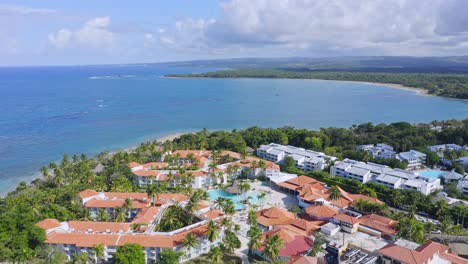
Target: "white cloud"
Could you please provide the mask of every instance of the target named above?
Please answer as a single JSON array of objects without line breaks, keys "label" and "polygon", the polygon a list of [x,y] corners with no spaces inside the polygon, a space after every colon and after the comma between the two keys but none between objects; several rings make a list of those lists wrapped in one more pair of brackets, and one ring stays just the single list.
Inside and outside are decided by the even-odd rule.
[{"label": "white cloud", "polygon": [[84,48],[92,50],[102,50],[106,51],[113,49],[115,38],[115,34],[109,30],[110,21],[110,17],[98,17],[86,21],[82,27],[74,30],[66,28],[63,28],[54,33],[50,33],[48,37],[49,44],[58,49],[64,49],[72,46],[75,47]]},{"label": "white cloud", "polygon": [[34,15],[32,14],[41,15],[47,15],[52,14],[57,12],[57,11],[53,9],[37,8],[27,7],[29,6],[14,5],[0,4],[0,13],[6,13],[24,15]]},{"label": "white cloud", "polygon": [[216,19],[188,19],[177,21],[172,29],[162,33],[165,38],[170,38],[177,47],[218,50],[235,49],[239,51],[258,50],[268,53],[282,52],[291,55],[310,53],[316,55],[353,54],[434,55],[467,52],[466,48],[468,32],[468,17],[465,12],[468,8],[468,1],[460,0],[398,0],[394,1],[382,0],[294,0],[233,0],[221,3],[222,15]]}]

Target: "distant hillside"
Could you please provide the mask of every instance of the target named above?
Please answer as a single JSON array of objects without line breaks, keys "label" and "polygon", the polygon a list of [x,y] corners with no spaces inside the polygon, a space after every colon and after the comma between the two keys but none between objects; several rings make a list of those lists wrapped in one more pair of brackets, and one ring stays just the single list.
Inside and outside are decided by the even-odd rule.
[{"label": "distant hillside", "polygon": [[247,68],[264,69],[281,69],[289,71],[301,71],[305,72],[316,71],[324,71],[371,72],[406,73],[451,73],[468,74],[468,56],[438,57],[401,57],[377,56],[375,57],[345,57],[323,58],[246,58],[236,59],[204,60],[161,63],[155,64],[160,66],[189,67],[222,68],[243,69]]}]

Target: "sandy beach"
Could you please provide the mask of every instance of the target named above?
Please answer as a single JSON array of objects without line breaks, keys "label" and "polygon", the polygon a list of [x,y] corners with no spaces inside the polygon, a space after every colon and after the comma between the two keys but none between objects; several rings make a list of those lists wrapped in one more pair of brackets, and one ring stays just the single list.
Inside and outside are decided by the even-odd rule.
[{"label": "sandy beach", "polygon": [[402,90],[413,91],[420,95],[429,96],[434,96],[427,93],[429,92],[426,89],[422,88],[420,88],[410,87],[398,84],[388,83],[367,82],[359,81],[347,81],[335,80],[338,81],[343,82],[356,83],[372,85],[377,86],[385,86],[391,88],[400,89]]}]

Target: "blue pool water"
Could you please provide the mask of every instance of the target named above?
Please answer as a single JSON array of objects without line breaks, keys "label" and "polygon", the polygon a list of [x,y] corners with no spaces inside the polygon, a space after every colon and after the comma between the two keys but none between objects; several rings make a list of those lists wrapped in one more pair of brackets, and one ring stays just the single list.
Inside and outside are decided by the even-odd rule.
[{"label": "blue pool water", "polygon": [[203,79],[165,78],[160,76],[170,73],[186,73],[208,71],[213,69],[160,67],[149,65],[111,65],[105,66],[37,67],[0,68],[0,193],[11,190],[22,180],[30,181],[41,166],[60,159],[64,153],[93,155],[105,150],[114,150],[131,146],[147,140],[178,132],[197,131],[203,129],[239,129],[251,126],[271,127],[290,126],[313,129],[332,126],[345,127],[366,122],[385,123],[401,121],[418,122],[456,118],[466,118],[468,114],[468,102],[432,96],[421,96],[412,91],[359,83],[311,80],[271,79]]},{"label": "blue pool water", "polygon": [[252,197],[249,200],[251,204],[257,204],[258,200],[257,198],[258,192],[252,191],[250,191],[245,194],[240,195],[236,195],[230,194],[222,190],[209,190],[208,193],[210,197],[210,200],[214,201],[215,200],[219,197],[228,198],[232,200],[234,202],[236,210],[241,210],[245,208],[245,207],[240,201],[247,198],[248,197]]},{"label": "blue pool water", "polygon": [[437,178],[444,172],[440,170],[422,170],[417,172],[418,174],[419,175],[423,177],[433,178]]}]

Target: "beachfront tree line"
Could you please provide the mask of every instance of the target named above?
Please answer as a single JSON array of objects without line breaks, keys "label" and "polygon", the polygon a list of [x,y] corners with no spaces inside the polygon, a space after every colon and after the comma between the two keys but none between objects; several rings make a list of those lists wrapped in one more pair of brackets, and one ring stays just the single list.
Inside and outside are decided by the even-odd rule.
[{"label": "beachfront tree line", "polygon": [[[41,169],[43,177],[35,180],[30,184],[20,183],[15,190],[0,200],[0,261],[23,262],[33,259],[64,260],[60,251],[44,246],[45,232],[33,224],[45,218],[55,218],[60,221],[75,220],[123,221],[127,215],[127,211],[131,206],[130,201],[114,215],[101,214],[98,219],[92,219],[77,197],[77,193],[87,188],[99,191],[113,191],[128,192],[133,191],[146,192],[155,200],[160,192],[180,192],[192,197],[197,191],[190,189],[190,184],[183,184],[173,187],[164,184],[152,189],[144,189],[137,187],[127,162],[135,161],[142,163],[157,160],[168,150],[188,149],[233,150],[247,156],[246,147],[256,148],[260,145],[273,142],[298,146],[325,152],[340,158],[348,157],[359,158],[362,153],[356,151],[356,145],[361,144],[384,142],[393,145],[397,151],[404,151],[412,148],[425,150],[428,145],[443,143],[453,143],[464,145],[468,143],[468,120],[456,121],[433,122],[444,128],[440,131],[433,130],[429,125],[414,126],[407,123],[382,124],[374,125],[369,123],[346,128],[324,128],[316,131],[289,127],[275,129],[254,127],[242,130],[208,132],[204,130],[197,133],[184,135],[171,142],[160,143],[155,141],[143,143],[130,153],[121,151],[112,155],[104,152],[91,159],[84,155],[64,156],[60,162],[48,164]],[[441,220],[446,232],[455,232],[457,227],[466,223],[466,207],[460,206],[450,207],[443,202],[432,203],[431,197],[414,192],[388,189],[381,185],[371,183],[365,184],[339,178],[330,178],[328,172],[310,172],[306,174],[323,181],[332,186],[337,185],[348,191],[363,193],[378,197],[392,206],[404,208],[413,204],[417,212],[423,211]],[[230,252],[238,246],[235,225],[227,218],[222,225],[230,227],[225,236],[223,252]],[[379,213],[401,219],[387,212],[387,207],[376,208],[361,202],[359,210]],[[231,202],[219,200],[215,204],[229,216],[236,210]],[[449,153],[453,159],[465,153]],[[418,238],[418,234],[407,235],[403,236]],[[175,254],[165,252],[168,259]],[[283,168],[293,172],[296,168]],[[212,258],[216,258],[218,253],[214,252]],[[191,177],[187,176],[186,182],[190,182]],[[410,228],[419,232],[420,228]],[[185,211],[190,208],[180,208]]]}]

